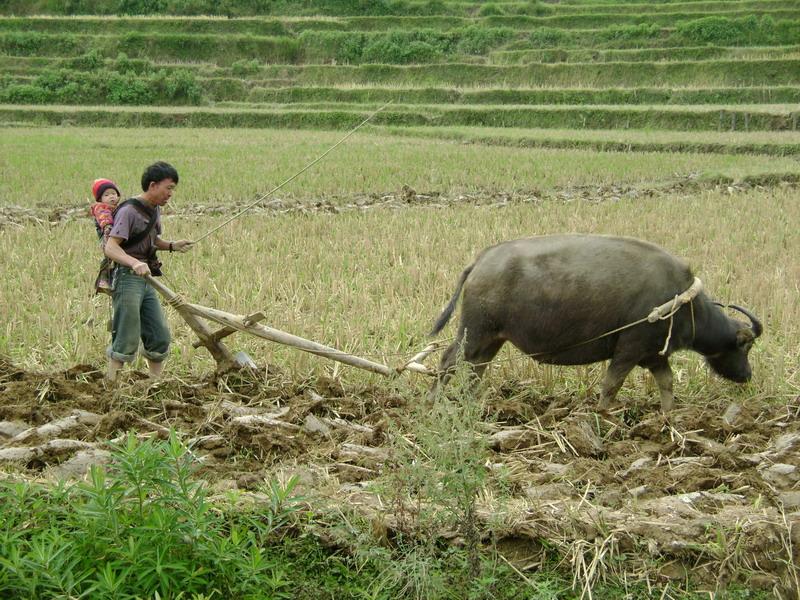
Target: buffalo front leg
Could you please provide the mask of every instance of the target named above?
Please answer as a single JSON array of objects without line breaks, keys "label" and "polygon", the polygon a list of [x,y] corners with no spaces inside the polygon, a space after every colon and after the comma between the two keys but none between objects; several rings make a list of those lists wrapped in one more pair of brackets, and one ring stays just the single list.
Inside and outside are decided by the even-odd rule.
[{"label": "buffalo front leg", "polygon": [[606,411],[614,400],[625,379],[636,364],[630,361],[617,358],[612,358],[607,370],[602,384],[600,400],[598,404],[598,409],[602,411]]},{"label": "buffalo front leg", "polygon": [[673,382],[673,375],[671,368],[667,359],[663,359],[648,367],[655,379],[660,392],[662,413],[667,414],[672,410],[674,405]]}]

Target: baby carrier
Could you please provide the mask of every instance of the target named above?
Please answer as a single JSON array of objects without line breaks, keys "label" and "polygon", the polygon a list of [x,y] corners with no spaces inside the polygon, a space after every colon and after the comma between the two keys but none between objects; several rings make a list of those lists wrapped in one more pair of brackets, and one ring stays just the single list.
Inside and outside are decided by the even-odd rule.
[{"label": "baby carrier", "polygon": [[[149,235],[158,218],[158,212],[147,208],[142,202],[135,198],[131,198],[117,206],[114,213],[127,204],[131,204],[144,216],[148,219],[146,227],[120,244],[121,249],[125,250],[139,243]],[[104,256],[94,285],[95,293],[113,294],[113,275],[114,263],[108,257]],[[162,276],[161,263],[157,258],[155,246],[153,247],[146,261],[153,276]],[[95,226],[102,243],[104,232],[95,220]]]}]

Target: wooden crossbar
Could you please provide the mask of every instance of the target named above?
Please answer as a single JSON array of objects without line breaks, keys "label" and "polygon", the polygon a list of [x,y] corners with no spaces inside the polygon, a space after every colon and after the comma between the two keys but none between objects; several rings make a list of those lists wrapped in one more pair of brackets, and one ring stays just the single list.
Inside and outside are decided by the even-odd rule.
[{"label": "wooden crossbar", "polygon": [[[221,340],[239,330],[228,326],[226,326],[221,328],[212,334],[211,338],[216,341]],[[256,323],[265,319],[266,315],[261,311],[245,316],[243,321],[246,325]],[[193,343],[193,348],[198,348],[205,344],[200,340],[198,340]]]}]

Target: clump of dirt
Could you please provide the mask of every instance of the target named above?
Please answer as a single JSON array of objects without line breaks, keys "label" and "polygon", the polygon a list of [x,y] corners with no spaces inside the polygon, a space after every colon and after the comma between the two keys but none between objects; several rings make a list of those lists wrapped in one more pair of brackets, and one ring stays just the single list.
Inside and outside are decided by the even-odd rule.
[{"label": "clump of dirt", "polygon": [[137,428],[138,421],[132,413],[118,410],[112,410],[101,417],[93,432],[93,438],[100,441],[118,438],[127,432]]},{"label": "clump of dirt", "polygon": [[[643,573],[662,581],[685,578],[687,573],[715,588],[735,579],[752,586],[781,589],[793,582],[800,544],[800,397],[781,402],[753,399],[745,406],[721,397],[696,405],[679,404],[667,419],[659,413],[658,400],[647,400],[600,415],[588,398],[539,396],[524,383],[510,383],[489,394],[485,419],[474,428],[488,439],[487,469],[502,483],[503,493],[481,495],[477,515],[498,549],[520,569],[551,559],[554,551],[572,566],[587,585],[612,567],[628,574]],[[397,466],[394,450],[414,445],[414,426],[406,397],[381,388],[347,391],[336,379],[322,378],[294,381],[272,367],[193,379],[175,379],[153,382],[134,372],[113,387],[106,384],[99,369],[87,364],[52,373],[27,372],[0,357],[0,469],[31,477],[84,477],[91,465],[107,463],[110,444],[131,435],[165,438],[171,429],[177,430],[199,462],[199,474],[215,489],[257,489],[275,473],[301,473],[304,490],[377,523],[390,535],[393,527],[404,528],[416,509],[381,497],[367,483],[386,479]],[[443,541],[456,539],[456,533],[441,531]]]}]

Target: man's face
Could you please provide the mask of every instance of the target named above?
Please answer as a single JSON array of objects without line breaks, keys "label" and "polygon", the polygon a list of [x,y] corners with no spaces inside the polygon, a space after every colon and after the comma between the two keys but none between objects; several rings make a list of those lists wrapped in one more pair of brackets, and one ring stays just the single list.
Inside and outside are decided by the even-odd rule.
[{"label": "man's face", "polygon": [[165,206],[172,196],[177,185],[172,179],[167,178],[158,182],[151,182],[148,192],[153,203],[157,206]]}]

